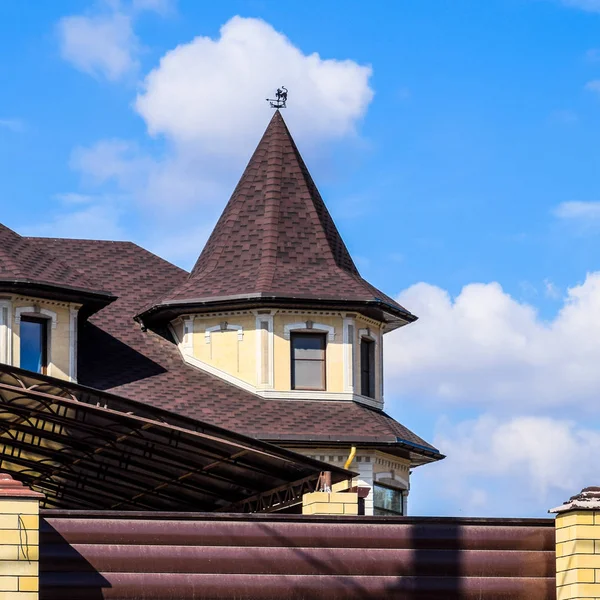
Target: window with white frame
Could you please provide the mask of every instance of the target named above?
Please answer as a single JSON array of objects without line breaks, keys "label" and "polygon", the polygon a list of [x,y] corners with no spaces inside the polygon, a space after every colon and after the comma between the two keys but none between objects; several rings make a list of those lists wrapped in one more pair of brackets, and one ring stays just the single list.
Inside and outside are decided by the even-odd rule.
[{"label": "window with white frame", "polygon": [[316,333],[301,333],[293,332],[291,336],[291,386],[293,390],[317,390],[321,391],[326,389],[326,334]]},{"label": "window with white frame", "polygon": [[404,512],[404,492],[402,489],[387,485],[378,482],[373,485],[373,508],[375,516],[402,516]]},{"label": "window with white frame", "polygon": [[20,368],[34,372],[44,374],[48,374],[49,354],[49,319],[34,316],[22,315],[20,323],[20,330],[19,334],[20,342]]}]

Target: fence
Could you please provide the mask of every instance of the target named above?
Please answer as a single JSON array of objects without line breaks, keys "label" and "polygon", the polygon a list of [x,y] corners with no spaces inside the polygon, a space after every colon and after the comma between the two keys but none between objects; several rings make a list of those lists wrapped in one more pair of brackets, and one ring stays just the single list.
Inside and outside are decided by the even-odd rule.
[{"label": "fence", "polygon": [[500,519],[398,518],[267,515],[220,515],[210,514],[112,513],[41,511],[40,532],[40,596],[41,600],[150,599],[174,600],[227,598],[261,600],[336,599],[473,600],[550,600],[556,597],[554,519]]}]

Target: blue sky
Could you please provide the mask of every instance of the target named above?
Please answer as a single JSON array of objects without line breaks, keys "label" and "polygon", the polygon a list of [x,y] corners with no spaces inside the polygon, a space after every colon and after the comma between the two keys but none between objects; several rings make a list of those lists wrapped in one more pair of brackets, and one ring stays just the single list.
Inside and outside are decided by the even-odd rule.
[{"label": "blue sky", "polygon": [[187,268],[192,265],[271,115],[264,98],[282,83],[290,89],[290,106],[284,114],[312,173],[363,275],[422,317],[419,322],[388,336],[386,403],[391,414],[448,453],[447,461],[415,471],[410,501],[413,514],[540,515],[585,485],[598,484],[598,469],[589,458],[600,449],[598,406],[600,343],[600,181],[600,0],[401,0],[368,4],[350,1],[287,3],[266,1],[114,0],[28,3],[6,0],[0,4],[0,145],[2,222],[23,234],[131,239]]}]

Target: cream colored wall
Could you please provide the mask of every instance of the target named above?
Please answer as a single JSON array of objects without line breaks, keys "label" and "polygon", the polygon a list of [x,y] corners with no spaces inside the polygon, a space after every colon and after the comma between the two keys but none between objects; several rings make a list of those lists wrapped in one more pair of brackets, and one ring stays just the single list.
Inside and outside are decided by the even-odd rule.
[{"label": "cream colored wall", "polygon": [[[302,324],[298,331],[308,331],[303,325],[308,321],[334,328],[334,340],[327,334],[326,360],[326,393],[345,393],[344,354],[344,318],[340,313],[308,312],[279,310],[268,316],[259,313],[259,319],[272,319],[273,329],[272,339],[273,349],[272,358],[266,331],[256,330],[257,316],[252,312],[222,313],[212,316],[197,315],[176,320],[173,324],[174,331],[180,342],[180,347],[184,355],[191,356],[199,362],[197,366],[214,369],[215,375],[223,374],[259,390],[271,389],[265,383],[261,374],[273,360],[273,379],[272,390],[276,392],[291,392],[291,357],[290,340],[286,339],[285,330],[287,325]],[[359,392],[360,382],[360,367],[359,330],[369,328],[378,335],[378,343],[381,343],[379,324],[357,316],[354,323],[354,366],[353,373],[355,394]],[[218,330],[210,332],[210,343],[206,342],[205,333],[207,329],[218,327],[225,322],[230,326],[242,326],[243,338],[239,339],[237,330]],[[381,400],[380,389],[381,377],[379,352],[376,352],[376,400]],[[191,341],[185,334],[183,322],[188,322],[193,317],[193,332]],[[261,353],[267,355],[266,363],[261,362]]]},{"label": "cream colored wall", "polygon": [[326,347],[326,392],[343,392],[344,388],[343,359],[343,332],[342,328],[343,320],[341,316],[328,316],[316,313],[293,313],[277,312],[274,317],[274,389],[278,391],[291,391],[291,358],[290,341],[284,338],[285,325],[302,322],[310,321],[334,327],[335,331],[335,341],[328,340]]},{"label": "cream colored wall", "polygon": [[[56,328],[49,326],[49,360],[48,375],[61,379],[69,380],[71,376],[70,370],[71,342],[70,311],[71,307],[79,308],[79,306],[65,303],[54,302],[30,297],[13,297],[12,302],[12,364],[20,367],[20,324],[14,321],[15,315],[18,308],[27,307],[35,307],[48,310],[56,313]],[[35,313],[22,313],[26,315]]]},{"label": "cream colored wall", "polygon": [[[256,386],[257,381],[255,316],[250,313],[205,318],[195,318],[194,322],[193,345],[193,356],[203,362],[251,385]],[[214,326],[218,326],[223,322],[241,326],[243,331],[243,339],[239,340],[237,331],[231,330],[221,331],[217,330],[210,333],[210,343],[206,343],[205,334],[206,329]]]}]

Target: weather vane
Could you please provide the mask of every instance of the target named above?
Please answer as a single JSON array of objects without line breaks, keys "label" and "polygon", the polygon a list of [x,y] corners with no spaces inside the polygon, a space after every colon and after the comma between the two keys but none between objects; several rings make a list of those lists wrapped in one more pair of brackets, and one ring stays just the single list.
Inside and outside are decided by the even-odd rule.
[{"label": "weather vane", "polygon": [[281,86],[281,88],[278,88],[276,92],[276,99],[266,99],[270,104],[271,107],[277,109],[286,108],[286,104],[287,100],[288,92],[287,88],[285,86]]}]

